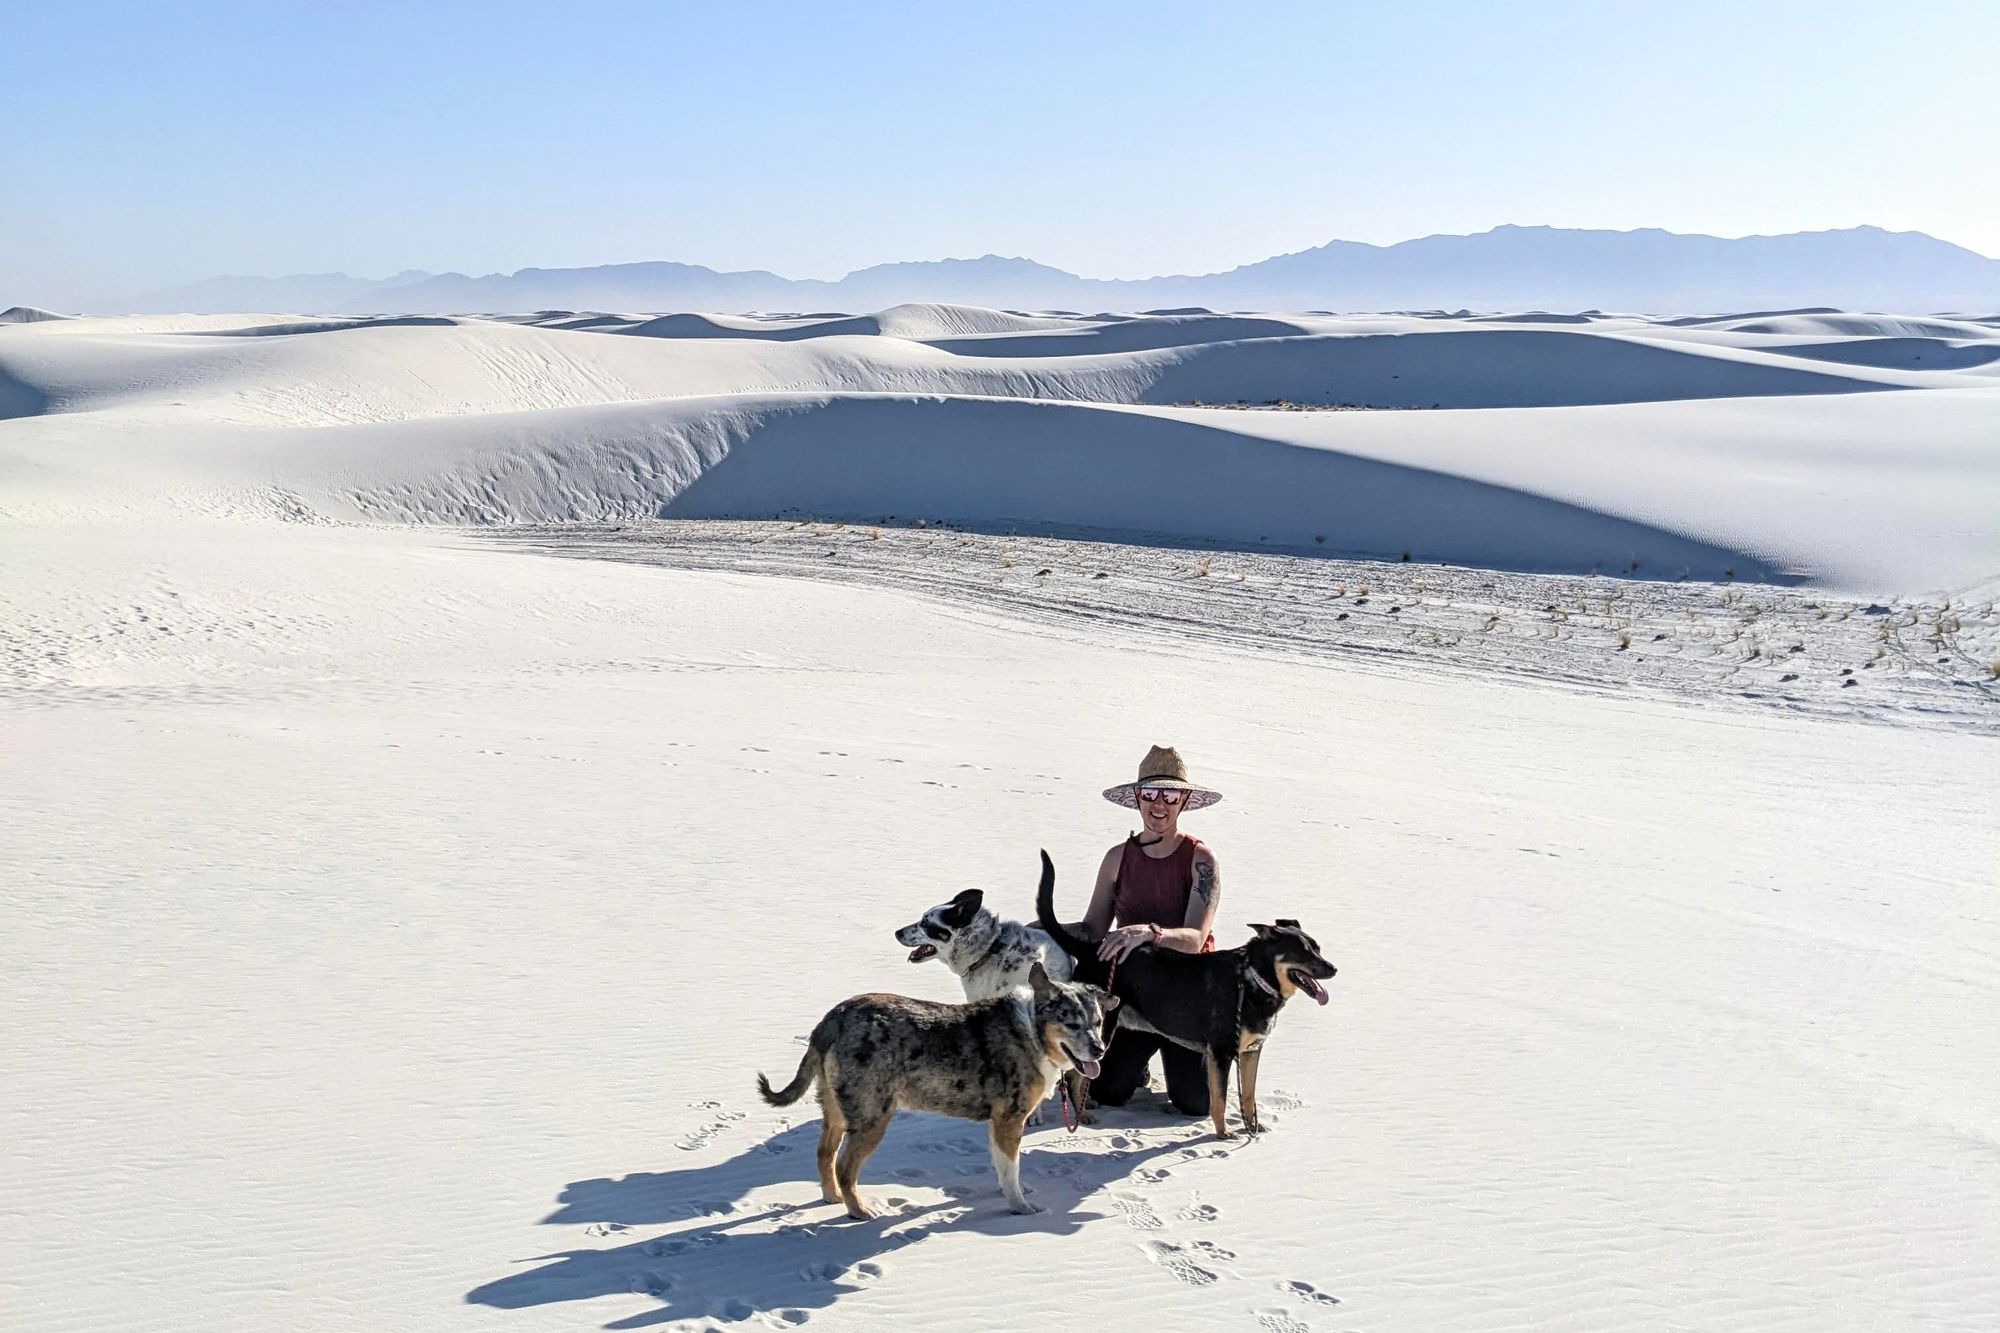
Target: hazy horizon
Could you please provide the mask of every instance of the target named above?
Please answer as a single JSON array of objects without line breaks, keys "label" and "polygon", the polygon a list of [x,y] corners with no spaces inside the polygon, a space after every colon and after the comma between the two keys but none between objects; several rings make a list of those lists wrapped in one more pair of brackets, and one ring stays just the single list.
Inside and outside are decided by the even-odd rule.
[{"label": "hazy horizon", "polygon": [[2000,257],[2000,174],[1974,145],[1961,90],[1981,85],[1983,53],[2000,45],[2000,5],[1938,2],[1910,17],[1861,4],[1490,5],[1151,7],[1142,13],[1027,4],[986,11],[893,4],[761,14],[719,5],[613,5],[563,13],[528,4],[442,4],[398,15],[227,0],[189,12],[92,2],[12,16],[17,65],[0,91],[0,114],[29,131],[0,144],[10,206],[0,217],[0,300],[78,306],[227,275],[497,273],[663,260],[827,281],[880,263],[1002,254],[1101,279],[1207,274],[1344,239],[1376,245],[1518,225],[1741,237],[1869,226],[1923,234]]},{"label": "hazy horizon", "polygon": [[[197,282],[210,278],[268,278],[342,276],[379,282],[405,273],[424,272],[438,277],[454,273],[468,277],[507,276],[526,271],[674,263],[706,267],[720,273],[768,271],[778,277],[802,281],[834,281],[881,266],[911,263],[971,262],[993,259],[1047,263],[1036,255],[990,251],[980,254],[885,256],[830,274],[798,274],[754,264],[741,269],[722,269],[680,255],[655,255],[606,260],[594,265],[527,264],[508,270],[481,270],[462,266],[432,270],[409,265],[366,273],[341,270],[287,273],[215,273],[192,280]],[[1670,228],[1639,226],[1624,228],[1573,228],[1547,223],[1500,222],[1466,232],[1433,232],[1383,241],[1358,241],[1350,237],[1330,237],[1290,254],[1345,242],[1385,248],[1437,237],[1476,236],[1507,229],[1573,231],[1608,231],[1622,234],[1661,231],[1676,235],[1731,240],[1872,228],[1874,224],[1863,222],[1848,228],[1803,228],[1788,232],[1757,232],[1726,236],[1711,232],[1678,232]],[[1098,280],[1141,280],[1181,276],[1207,276],[1282,255],[1261,255],[1241,259],[1205,274],[1152,274],[1116,275],[1063,270],[1082,278]],[[1874,228],[1878,230],[1921,235],[1966,249],[1985,258],[2000,260],[2000,254],[1990,254],[1946,236],[1938,236],[1915,229]]]}]

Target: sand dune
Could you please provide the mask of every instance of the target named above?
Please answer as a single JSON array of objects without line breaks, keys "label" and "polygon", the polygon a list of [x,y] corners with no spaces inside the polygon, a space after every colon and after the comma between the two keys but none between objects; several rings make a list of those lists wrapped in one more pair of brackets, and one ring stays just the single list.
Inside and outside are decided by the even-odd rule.
[{"label": "sand dune", "polygon": [[[1090,322],[916,305],[841,323],[877,331],[785,336],[823,323],[732,318],[733,337],[630,337],[485,319],[74,321],[13,326],[0,337],[0,416],[51,418],[0,440],[17,510],[168,494],[259,512],[290,508],[408,522],[521,522],[673,515],[753,516],[788,510],[858,518],[892,513],[967,523],[1098,529],[1214,544],[1330,551],[1517,569],[1629,572],[1653,577],[1809,578],[1856,590],[1911,591],[1955,588],[2000,570],[1995,529],[1995,342],[1954,337],[1784,335],[1605,316],[1585,326],[1414,319],[1173,315]],[[1188,406],[1244,402],[1438,410],[1313,413],[1217,411]],[[1132,482],[1162,463],[1179,482],[1161,495]]]},{"label": "sand dune", "polygon": [[1915,338],[1969,339],[1995,337],[1997,331],[1972,321],[1865,314],[1851,314],[1829,311],[1721,321],[1711,325],[1731,332],[1806,337]]},{"label": "sand dune", "polygon": [[1073,320],[1023,315],[974,307],[939,304],[905,304],[867,315],[773,317],[763,318],[686,313],[663,315],[620,331],[638,336],[692,338],[750,338],[779,341],[862,335],[925,341],[979,335],[1006,335],[1073,327]]},{"label": "sand dune", "polygon": [[2000,339],[1966,343],[1951,342],[1932,338],[1883,336],[1847,341],[1793,344],[1777,349],[1784,355],[1824,361],[1844,365],[1927,370],[1976,370],[2000,360]]}]

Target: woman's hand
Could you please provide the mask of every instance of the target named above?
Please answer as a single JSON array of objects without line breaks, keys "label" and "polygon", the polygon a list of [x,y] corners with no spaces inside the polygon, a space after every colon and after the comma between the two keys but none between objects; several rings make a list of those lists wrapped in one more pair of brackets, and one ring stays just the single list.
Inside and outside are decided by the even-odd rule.
[{"label": "woman's hand", "polygon": [[1107,933],[1099,945],[1098,958],[1115,964],[1142,945],[1153,941],[1157,935],[1156,928],[1146,925],[1129,925],[1116,928]]}]

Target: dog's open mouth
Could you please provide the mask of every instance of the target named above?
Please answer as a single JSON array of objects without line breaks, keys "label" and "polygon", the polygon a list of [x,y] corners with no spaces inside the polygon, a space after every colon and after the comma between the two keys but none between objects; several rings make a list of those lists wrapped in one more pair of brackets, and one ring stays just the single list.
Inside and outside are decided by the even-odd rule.
[{"label": "dog's open mouth", "polygon": [[1329,1001],[1329,996],[1326,990],[1313,978],[1298,970],[1292,970],[1291,978],[1298,989],[1312,997],[1318,1005],[1325,1006]]},{"label": "dog's open mouth", "polygon": [[1101,1068],[1099,1061],[1080,1058],[1076,1053],[1067,1043],[1063,1043],[1062,1048],[1064,1052],[1071,1060],[1074,1067],[1085,1077],[1093,1080],[1099,1076]]},{"label": "dog's open mouth", "polygon": [[908,961],[912,963],[919,963],[936,955],[938,951],[936,945],[929,943],[924,943],[912,950],[908,957]]}]

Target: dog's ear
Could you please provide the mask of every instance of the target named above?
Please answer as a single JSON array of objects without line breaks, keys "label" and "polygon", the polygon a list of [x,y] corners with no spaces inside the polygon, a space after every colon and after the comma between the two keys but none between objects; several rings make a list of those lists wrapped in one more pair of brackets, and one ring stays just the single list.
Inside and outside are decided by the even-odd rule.
[{"label": "dog's ear", "polygon": [[1096,992],[1102,1012],[1107,1014],[1117,1009],[1121,1002],[1118,996],[1102,989],[1093,987]]},{"label": "dog's ear", "polygon": [[1029,980],[1033,995],[1037,1001],[1046,1001],[1053,993],[1053,986],[1044,965],[1038,960],[1032,964]]},{"label": "dog's ear", "polygon": [[1275,933],[1275,927],[1269,924],[1251,923],[1249,927],[1258,938],[1268,938]]},{"label": "dog's ear", "polygon": [[961,928],[970,923],[980,910],[983,900],[983,891],[976,889],[967,889],[956,895],[948,909],[940,917],[954,929]]},{"label": "dog's ear", "polygon": [[1277,918],[1274,924],[1279,927],[1288,927],[1294,929],[1301,929],[1298,919]]}]

